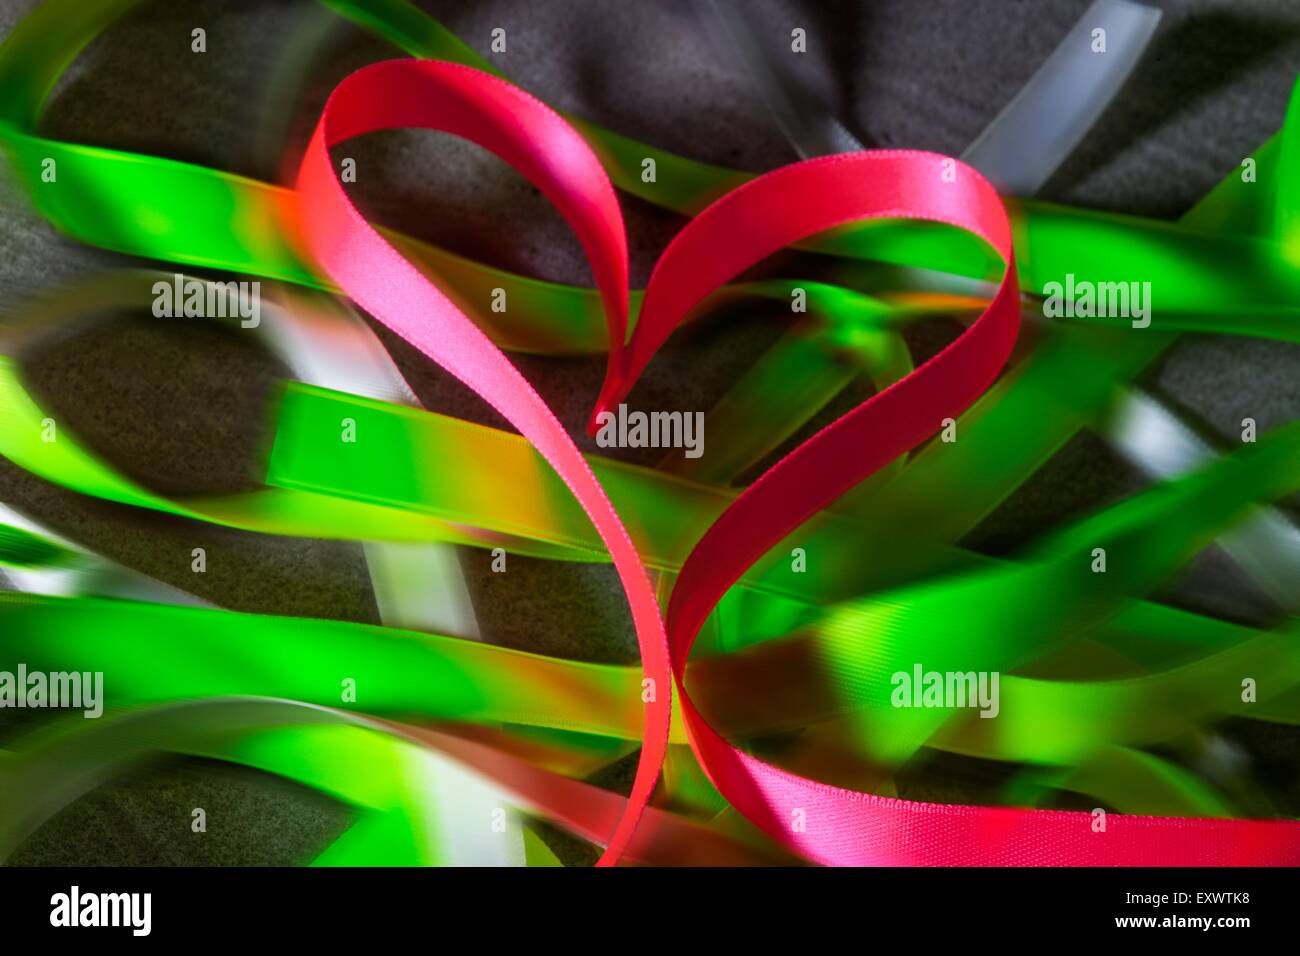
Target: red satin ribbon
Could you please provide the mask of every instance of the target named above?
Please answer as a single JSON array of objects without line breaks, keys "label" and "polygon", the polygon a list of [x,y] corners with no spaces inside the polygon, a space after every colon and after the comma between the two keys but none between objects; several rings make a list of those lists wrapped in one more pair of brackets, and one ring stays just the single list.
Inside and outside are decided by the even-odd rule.
[{"label": "red satin ribbon", "polygon": [[612,341],[625,337],[628,292],[625,230],[615,193],[595,155],[577,133],[548,108],[512,85],[470,68],[443,62],[402,60],[376,64],[353,73],[332,93],[301,163],[297,184],[299,237],[327,273],[358,304],[482,397],[540,451],[580,502],[609,551],[629,601],[646,677],[654,681],[652,699],[646,704],[643,746],[631,796],[599,862],[612,866],[624,850],[652,794],[666,751],[671,715],[671,681],[666,637],[650,580],[626,530],[579,450],[539,395],[500,350],[458,308],[370,226],[349,201],[332,167],[327,147],[356,136],[383,129],[417,127],[445,131],[469,139],[499,155],[531,180],[564,215],[582,242],[602,296]]},{"label": "red satin ribbon", "polygon": [[[343,80],[327,104],[300,168],[297,186],[300,240],[323,268],[357,303],[479,394],[538,448],[577,497],[610,551],[632,609],[645,675],[656,683],[656,699],[647,705],[643,748],[631,796],[600,861],[611,865],[622,853],[653,791],[666,749],[673,675],[697,758],[723,796],[777,841],[812,860],[830,864],[1019,865],[1225,865],[1300,861],[1300,827],[1285,822],[1111,816],[1105,833],[1094,832],[1091,814],[925,804],[885,798],[824,785],[783,771],[733,748],[698,713],[682,685],[689,651],[706,615],[749,566],[802,522],[889,461],[933,435],[991,384],[1010,354],[1019,325],[1019,300],[1009,225],[1000,199],[979,173],[955,160],[921,152],[885,151],[846,154],[792,165],[753,180],[704,209],[670,244],[653,273],[634,338],[626,350],[627,258],[622,217],[612,187],[593,153],[573,129],[543,104],[498,77],[446,62],[400,60],[368,66]],[[479,329],[374,230],[348,201],[330,162],[327,147],[369,131],[419,126],[454,133],[497,153],[539,187],[565,216],[583,243],[604,303],[613,348],[596,414],[622,399],[657,349],[694,305],[756,261],[800,239],[847,222],[875,218],[927,219],[966,229],[988,242],[1009,265],[986,311],[942,353],[812,437],[749,487],[702,537],[682,569],[669,604],[667,638],[643,565],[612,506],[572,441],[531,386]]]}]

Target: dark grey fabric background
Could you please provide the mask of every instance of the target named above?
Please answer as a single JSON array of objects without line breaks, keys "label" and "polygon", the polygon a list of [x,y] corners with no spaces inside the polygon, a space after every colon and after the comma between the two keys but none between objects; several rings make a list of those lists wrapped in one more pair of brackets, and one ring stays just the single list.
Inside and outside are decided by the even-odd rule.
[{"label": "dark grey fabric background", "polygon": [[[401,54],[306,0],[153,0],[95,41],[59,84],[42,124],[47,136],[183,159],[273,180],[309,130],[330,88],[354,67]],[[1166,15],[1153,45],[1125,92],[1049,185],[1045,199],[1172,219],[1184,211],[1279,127],[1300,60],[1300,1],[1163,0]],[[664,148],[713,163],[766,171],[795,158],[744,79],[713,49],[681,0],[426,0],[421,5],[485,55],[492,27],[506,27],[510,49],[496,60],[511,78],[549,102]],[[894,0],[784,3],[756,0],[745,5],[763,27],[785,37],[796,24],[808,29],[810,54],[801,62],[867,144],[960,152],[1015,93],[1087,6],[1086,0]],[[29,367],[38,395],[74,430],[126,473],[159,490],[182,494],[252,488],[267,433],[265,406],[284,370],[238,334],[122,314],[94,331],[46,350]],[[349,812],[329,799],[267,775],[195,761],[161,761],[91,795],[63,812],[21,850],[14,862],[107,864],[294,863],[307,860],[350,824]],[[0,499],[122,563],[237,610],[377,620],[359,545],[246,535],[82,498],[42,482],[0,460]],[[438,134],[403,132],[375,135],[348,148],[359,164],[358,196],[373,218],[491,264],[560,282],[590,282],[576,239],[537,191],[484,151]],[[493,641],[546,653],[603,661],[635,661],[635,645],[619,589],[610,570],[511,559],[510,574],[487,579],[484,553],[463,555],[484,633]],[[1294,418],[1300,408],[1300,348],[1222,336],[1186,336],[1145,378],[1210,430],[1230,437],[1247,414],[1265,429]],[[1084,434],[970,537],[972,546],[1003,553],[1070,518],[1123,496],[1143,484],[1096,439]],[[644,407],[708,408],[782,329],[776,314],[752,311],[720,317],[673,341],[633,396]],[[7,174],[0,174],[0,309],[65,278],[141,263],[63,239],[27,208]],[[1183,606],[1263,625],[1277,614],[1231,566],[1210,551],[1168,595]],[[1235,724],[1224,729],[1260,779],[1260,811],[1300,810],[1295,735]],[[576,436],[599,387],[600,362],[520,357],[520,364]],[[953,801],[989,798],[1006,769],[952,759],[929,761],[902,779],[903,795]],[[405,345],[383,336],[428,406],[477,421],[502,423]],[[640,285],[681,220],[624,196],[635,284]],[[34,4],[0,0],[0,34],[6,34]],[[587,862],[592,854],[547,832],[567,862]],[[940,326],[916,334],[917,350],[931,351],[949,332]],[[209,832],[197,838],[188,831],[193,806],[208,810]],[[208,573],[192,575],[189,554],[196,545],[208,549]],[[861,398],[852,389],[816,420],[822,424]],[[602,774],[597,782],[618,788],[628,781],[627,763]],[[207,29],[207,53],[190,53],[190,30]]]}]

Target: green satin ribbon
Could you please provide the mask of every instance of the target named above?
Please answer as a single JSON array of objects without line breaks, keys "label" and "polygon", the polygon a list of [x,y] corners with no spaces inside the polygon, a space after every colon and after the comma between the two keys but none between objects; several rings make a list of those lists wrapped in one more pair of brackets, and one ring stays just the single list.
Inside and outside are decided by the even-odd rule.
[{"label": "green satin ribbon", "polygon": [[[801,636],[797,657],[816,661],[817,692],[827,711],[783,714],[762,694],[762,717],[795,726],[848,709],[861,709],[890,724],[889,733],[863,735],[868,739],[917,746],[951,715],[942,710],[904,711],[889,707],[889,675],[924,654],[928,667],[944,670],[1007,668],[1036,655],[1043,643],[1087,628],[1130,594],[1140,594],[1170,574],[1223,528],[1242,518],[1251,501],[1275,498],[1300,479],[1300,425],[1294,425],[1175,483],[1158,487],[1051,538],[1030,561],[939,579],[832,608]],[[327,703],[341,677],[351,676],[370,688],[367,706],[388,714],[409,708],[426,716],[525,723],[634,738],[638,736],[634,672],[554,661],[469,642],[333,622],[265,618],[124,603],[3,597],[7,655],[48,660],[48,667],[106,670],[127,645],[135,650],[115,699],[132,704],[152,693],[192,698],[257,692]],[[982,746],[957,733],[957,747],[1005,759],[1060,760],[1125,730],[1151,734],[1152,687],[1200,696],[1208,713],[1234,712],[1235,680],[1222,681],[1227,661],[1271,675],[1265,698],[1291,685],[1290,643],[1156,605],[1137,604],[1116,617],[1115,630],[1170,631],[1178,641],[1195,635],[1199,649],[1226,650],[1223,656],[1141,681],[1063,685],[1053,681],[1010,680],[1010,700],[1025,700]],[[1092,547],[1128,557],[1123,574],[1089,572]],[[725,685],[728,669],[752,664],[727,654],[703,670]],[[577,701],[528,697],[554,686],[572,686],[583,675]],[[1039,734],[1044,715],[1052,715],[1076,736]],[[203,646],[219,648],[226,665],[199,658]],[[361,674],[334,676],[340,661],[356,661]],[[755,648],[778,659],[787,650],[779,642]],[[1142,705],[1129,724],[1117,702]],[[189,637],[178,649],[167,636],[180,630]],[[779,682],[791,678],[787,668],[769,671]],[[315,647],[317,668],[300,667]],[[266,647],[283,656],[278,669]],[[601,724],[621,709],[622,721]],[[352,637],[356,647],[332,643]],[[1076,706],[1083,697],[1100,706]],[[92,619],[100,636],[90,641]],[[746,731],[773,730],[773,723]],[[1219,693],[1205,693],[1216,680]],[[233,654],[246,641],[247,653]]]}]

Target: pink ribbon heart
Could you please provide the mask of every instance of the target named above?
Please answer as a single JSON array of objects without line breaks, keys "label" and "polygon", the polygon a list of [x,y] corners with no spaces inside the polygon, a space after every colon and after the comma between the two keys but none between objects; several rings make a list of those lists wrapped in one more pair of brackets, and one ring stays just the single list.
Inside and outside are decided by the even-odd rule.
[{"label": "pink ribbon heart", "polygon": [[[331,95],[302,162],[297,180],[299,242],[358,304],[480,395],[537,448],[579,500],[608,549],[631,607],[647,688],[643,745],[632,792],[599,864],[616,863],[652,795],[666,752],[674,681],[696,756],[723,796],[776,840],[815,861],[836,864],[1232,864],[1300,860],[1300,827],[1285,822],[1116,816],[1106,837],[1092,833],[1090,814],[924,804],[890,799],[819,784],[756,759],[730,745],[698,714],[683,686],[686,662],[699,628],[718,601],[753,562],[812,515],[886,463],[938,432],[944,418],[958,416],[991,384],[1009,357],[1019,327],[1019,291],[1005,207],[986,180],[959,161],[920,151],[872,151],[828,157],[788,166],[748,182],[705,209],[671,242],[653,273],[632,342],[625,348],[628,303],[626,238],[616,195],[596,156],[573,128],[542,103],[502,79],[458,64],[401,59],[372,65],[348,76]],[[327,147],[369,132],[406,126],[442,130],[476,142],[510,163],[545,193],[577,232],[604,302],[611,346],[606,380],[593,417],[624,397],[655,352],[692,307],[750,265],[794,242],[843,223],[876,218],[921,218],[966,229],[991,244],[1008,266],[986,311],[943,352],[806,441],[746,489],[694,547],[673,589],[666,632],[649,579],[623,524],[577,448],[548,407],[502,352],[438,289],[372,228],[348,199],[332,167]]]}]

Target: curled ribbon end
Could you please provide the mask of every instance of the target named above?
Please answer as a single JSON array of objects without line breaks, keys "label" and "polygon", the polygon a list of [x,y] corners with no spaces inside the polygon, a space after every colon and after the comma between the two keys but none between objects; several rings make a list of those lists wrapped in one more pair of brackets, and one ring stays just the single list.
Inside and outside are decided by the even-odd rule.
[{"label": "curled ribbon end", "polygon": [[606,377],[602,385],[600,393],[587,424],[586,431],[589,436],[594,438],[605,423],[602,418],[626,396],[625,378],[622,368],[622,352],[613,352],[610,357]]}]

